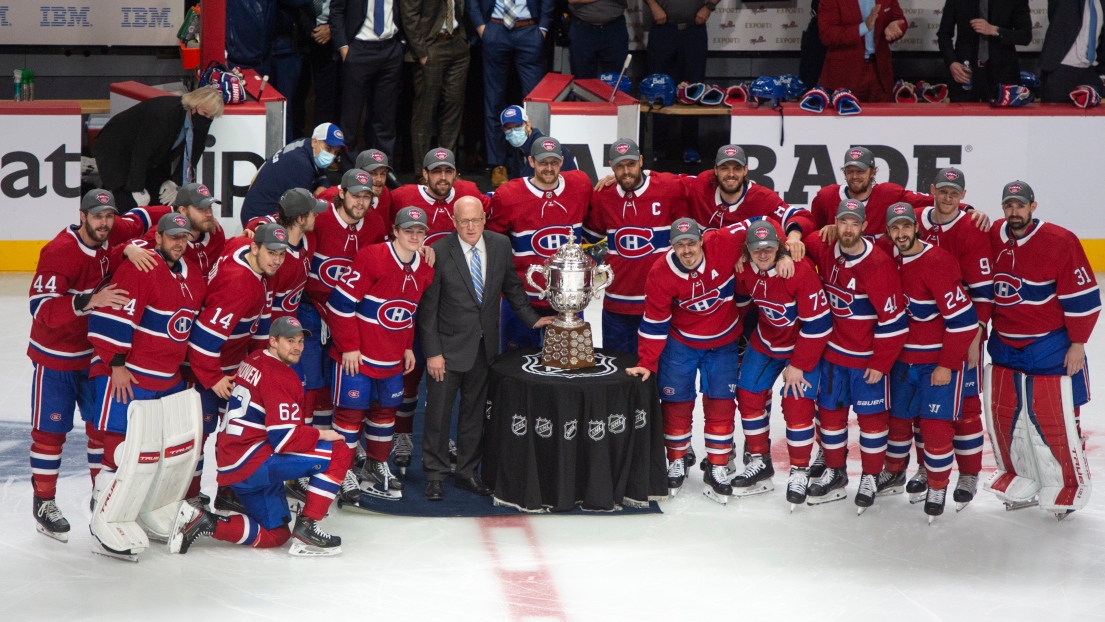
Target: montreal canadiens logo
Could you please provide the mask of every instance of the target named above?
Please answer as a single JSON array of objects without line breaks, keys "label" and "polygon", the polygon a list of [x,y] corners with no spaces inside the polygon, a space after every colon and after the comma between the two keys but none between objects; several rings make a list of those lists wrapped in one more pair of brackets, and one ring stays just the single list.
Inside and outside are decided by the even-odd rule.
[{"label": "montreal canadiens logo", "polygon": [[768,237],[768,232],[766,228],[759,228],[754,231],[754,234],[758,239],[763,240]]},{"label": "montreal canadiens logo", "polygon": [[364,173],[357,173],[356,178],[359,184],[364,185],[368,185],[369,181],[368,175]]},{"label": "montreal canadiens logo", "polygon": [[720,291],[716,288],[701,295],[679,303],[679,306],[688,312],[700,314],[709,314],[719,307],[722,302]]},{"label": "montreal canadiens logo", "polygon": [[[284,298],[280,306],[283,311],[290,312],[295,312],[297,309],[301,300],[304,289],[304,286],[299,286],[296,290],[284,297]],[[299,324],[297,323],[292,326],[299,326]]]},{"label": "montreal canadiens logo", "polygon": [[444,150],[439,150],[435,152],[434,156],[439,160],[443,160],[447,159],[449,153]]},{"label": "montreal canadiens logo", "polygon": [[204,185],[199,185],[196,190],[197,193],[203,196],[210,196],[210,190]]},{"label": "montreal canadiens logo", "polygon": [[949,170],[944,173],[945,178],[950,181],[954,181],[958,178],[958,174],[955,171]]},{"label": "montreal canadiens logo", "polygon": [[443,231],[428,235],[427,235],[423,243],[424,246],[431,246],[437,241],[449,235],[453,231]]},{"label": "montreal canadiens logo", "polygon": [[323,284],[332,289],[337,287],[344,276],[351,266],[351,260],[344,258],[331,258],[322,262],[318,269],[319,278]]},{"label": "montreal canadiens logo", "polygon": [[334,137],[340,140],[344,140],[344,136],[343,132],[339,129],[334,130]]},{"label": "montreal canadiens logo", "polygon": [[785,327],[793,325],[795,313],[788,313],[788,307],[784,305],[769,301],[756,299],[755,304],[762,318],[766,319],[769,324],[776,327]]},{"label": "montreal canadiens logo", "polygon": [[729,146],[725,148],[724,152],[727,157],[732,157],[736,156],[737,152],[736,148],[731,146]]},{"label": "montreal canadiens logo", "polygon": [[504,112],[504,116],[509,117],[513,117],[517,114],[515,110],[512,108],[509,109]]},{"label": "montreal canadiens logo", "polygon": [[102,204],[106,204],[110,202],[111,198],[106,192],[101,192],[96,195],[96,199]]},{"label": "montreal canadiens logo", "polygon": [[346,392],[348,393],[347,394],[350,398],[355,399],[359,398],[360,394],[361,393],[357,390],[350,390]]},{"label": "montreal canadiens logo", "polygon": [[546,258],[552,257],[560,247],[564,246],[570,243],[573,237],[572,227],[566,225],[562,226],[553,226],[540,229],[533,234],[532,239],[532,244],[535,255]]},{"label": "montreal canadiens logo", "polygon": [[849,152],[849,158],[852,160],[859,160],[863,155],[863,151],[859,149],[854,149]]},{"label": "montreal canadiens logo", "polygon": [[624,143],[619,143],[615,146],[615,150],[620,154],[624,154],[628,152],[629,148],[629,144],[622,142]]},{"label": "montreal canadiens logo", "polygon": [[614,237],[614,244],[618,254],[627,259],[638,259],[649,255],[656,250],[652,243],[653,232],[650,228],[636,227],[624,227],[617,230]]},{"label": "montreal canadiens logo", "polygon": [[556,149],[556,143],[550,140],[545,140],[542,144],[543,148],[548,151],[552,151]]},{"label": "montreal canadiens logo", "polygon": [[1001,306],[1011,306],[1021,303],[1023,299],[1020,294],[1020,289],[1023,284],[1022,280],[1009,274],[1002,273],[995,276],[993,286],[995,303]]},{"label": "montreal canadiens logo", "polygon": [[681,232],[685,233],[685,232],[689,231],[690,227],[690,223],[685,221],[679,223],[676,228]]},{"label": "montreal canadiens logo", "polygon": [[377,319],[380,325],[386,329],[395,331],[407,329],[413,326],[416,308],[415,304],[405,300],[392,300],[384,303],[380,306],[377,312]]},{"label": "montreal canadiens logo", "polygon": [[1022,189],[1021,184],[1013,183],[1008,186],[1008,192],[1011,194],[1019,194]]},{"label": "montreal canadiens logo", "polygon": [[838,317],[851,317],[852,313],[851,305],[854,301],[854,295],[850,292],[837,286],[825,283],[824,286],[832,313]]},{"label": "montreal canadiens logo", "polygon": [[174,341],[180,343],[188,340],[193,322],[193,312],[188,309],[180,309],[172,316],[167,323],[167,335]]}]

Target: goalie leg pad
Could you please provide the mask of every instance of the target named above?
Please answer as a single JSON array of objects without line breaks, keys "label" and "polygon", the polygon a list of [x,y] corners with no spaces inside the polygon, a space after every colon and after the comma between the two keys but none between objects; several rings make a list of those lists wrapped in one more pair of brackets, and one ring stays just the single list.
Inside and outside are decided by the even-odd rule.
[{"label": "goalie leg pad", "polygon": [[1024,426],[1018,426],[1024,412],[1024,374],[1011,369],[992,364],[987,366],[984,376],[984,413],[997,468],[996,472],[984,485],[984,489],[989,490],[1007,503],[1023,503],[1032,500],[1040,489],[1031,447]]},{"label": "goalie leg pad", "polygon": [[1026,428],[1030,434],[1040,484],[1039,499],[1041,508],[1050,512],[1063,512],[1083,509],[1088,501],[1091,490],[1089,469],[1077,428],[1071,378],[1064,376],[1025,376],[1025,398],[1027,413]]},{"label": "goalie leg pad", "polygon": [[158,410],[162,426],[161,455],[156,473],[138,519],[139,523],[146,528],[150,538],[157,540],[167,540],[172,530],[180,501],[184,499],[201,456],[204,427],[200,395],[195,390],[186,390],[149,403],[152,410]]}]

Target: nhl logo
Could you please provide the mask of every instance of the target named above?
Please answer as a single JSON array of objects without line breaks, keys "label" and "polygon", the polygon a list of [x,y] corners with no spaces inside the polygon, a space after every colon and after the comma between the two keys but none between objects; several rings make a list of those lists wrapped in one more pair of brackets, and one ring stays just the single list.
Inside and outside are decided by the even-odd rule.
[{"label": "nhl logo", "polygon": [[620,154],[624,154],[627,153],[629,149],[629,145],[623,142],[619,143],[615,146],[615,150]]},{"label": "nhl logo", "polygon": [[550,140],[545,140],[542,144],[543,149],[547,151],[552,151],[556,150],[556,143]]},{"label": "nhl logo", "polygon": [[539,437],[547,439],[552,437],[553,427],[552,421],[546,418],[539,417],[535,421],[534,431]]},{"label": "nhl logo", "polygon": [[448,153],[444,150],[439,150],[435,152],[434,156],[439,160],[443,160],[447,159],[448,155]]},{"label": "nhl logo", "polygon": [[210,196],[210,190],[204,185],[199,185],[196,190],[197,193],[203,196]]},{"label": "nhl logo", "polygon": [[1008,187],[1008,192],[1011,194],[1019,194],[1022,189],[1021,185],[1017,183],[1011,183]]},{"label": "nhl logo", "polygon": [[564,432],[563,436],[565,440],[571,440],[575,438],[577,431],[578,425],[577,420],[573,419],[574,420],[569,421],[564,424]]},{"label": "nhl logo", "polygon": [[860,207],[860,202],[853,200],[851,200],[846,203],[846,208],[850,211],[854,211]]},{"label": "nhl logo", "polygon": [[676,228],[681,232],[685,232],[689,231],[690,227],[690,222],[684,221],[678,224]]},{"label": "nhl logo", "polygon": [[527,420],[525,415],[516,414],[512,417],[511,428],[512,432],[518,437],[524,436],[527,430]]},{"label": "nhl logo", "polygon": [[608,427],[611,434],[618,434],[624,431],[626,426],[626,417],[622,414],[613,414],[608,417]]},{"label": "nhl logo", "polygon": [[297,328],[302,327],[300,323],[296,318],[292,317],[287,317],[286,321],[289,325]]},{"label": "nhl logo", "polygon": [[899,204],[894,207],[894,213],[900,215],[905,214],[907,210],[906,206]]},{"label": "nhl logo", "polygon": [[377,162],[383,162],[384,160],[384,156],[382,152],[376,151],[371,153],[371,158]]},{"label": "nhl logo", "polygon": [[362,185],[368,185],[369,181],[368,175],[364,173],[357,173],[356,176],[357,181]]},{"label": "nhl logo", "polygon": [[176,215],[173,219],[174,224],[180,227],[187,227],[189,223],[186,218],[182,215]]},{"label": "nhl logo", "polygon": [[863,151],[860,149],[852,149],[849,153],[849,159],[854,160],[859,160],[863,155]]},{"label": "nhl logo", "polygon": [[737,151],[735,147],[731,146],[727,146],[724,151],[724,154],[728,157],[733,157],[737,155]]},{"label": "nhl logo", "polygon": [[408,217],[414,220],[421,220],[422,214],[418,209],[412,209],[408,211]]},{"label": "nhl logo", "polygon": [[757,229],[754,233],[757,238],[763,240],[768,236],[768,232],[766,228],[761,227]]},{"label": "nhl logo", "polygon": [[642,409],[637,409],[635,412],[635,416],[634,429],[641,429],[645,427],[647,423],[647,412]]},{"label": "nhl logo", "polygon": [[111,198],[106,192],[101,192],[96,195],[96,199],[102,204],[106,204],[110,202]]},{"label": "nhl logo", "polygon": [[273,231],[273,236],[278,240],[282,242],[286,240],[287,236],[286,232],[283,228],[278,228]]},{"label": "nhl logo", "polygon": [[954,181],[958,178],[958,174],[953,170],[949,170],[944,173],[945,178],[950,181]]},{"label": "nhl logo", "polygon": [[605,422],[601,420],[591,421],[590,420],[588,434],[593,441],[598,441],[605,437],[606,426]]}]

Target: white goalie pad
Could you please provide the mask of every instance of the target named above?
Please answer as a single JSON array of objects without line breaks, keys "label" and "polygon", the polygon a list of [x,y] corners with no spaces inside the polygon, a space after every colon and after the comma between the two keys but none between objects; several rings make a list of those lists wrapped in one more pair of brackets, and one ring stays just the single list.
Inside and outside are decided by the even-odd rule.
[{"label": "white goalie pad", "polygon": [[149,538],[160,541],[168,541],[181,501],[187,493],[201,455],[203,438],[202,407],[199,393],[190,389],[156,400],[145,402],[150,409],[160,409],[162,453],[157,472],[151,484],[137,521],[146,529]]}]

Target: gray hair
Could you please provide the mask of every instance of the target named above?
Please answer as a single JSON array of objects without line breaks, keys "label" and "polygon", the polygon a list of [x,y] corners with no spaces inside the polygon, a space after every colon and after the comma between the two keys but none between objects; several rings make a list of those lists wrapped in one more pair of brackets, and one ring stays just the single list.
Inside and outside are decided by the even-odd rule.
[{"label": "gray hair", "polygon": [[202,86],[182,96],[182,106],[187,110],[213,105],[215,109],[214,119],[222,116],[224,109],[224,102],[223,95],[221,90],[207,86]]}]

